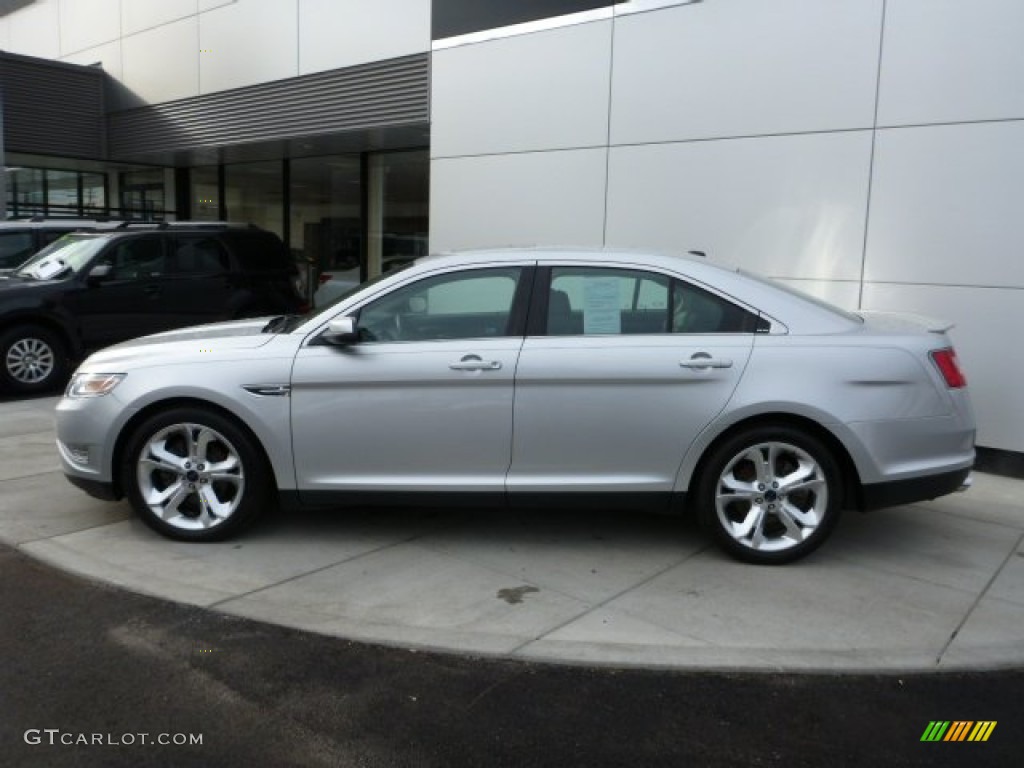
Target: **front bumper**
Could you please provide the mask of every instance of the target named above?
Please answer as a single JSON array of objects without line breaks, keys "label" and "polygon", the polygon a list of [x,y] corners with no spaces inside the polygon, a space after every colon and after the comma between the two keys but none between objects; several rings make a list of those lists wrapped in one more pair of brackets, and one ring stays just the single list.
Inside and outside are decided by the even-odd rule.
[{"label": "front bumper", "polygon": [[65,476],[70,483],[94,498],[106,501],[115,501],[120,500],[123,496],[119,489],[115,487],[113,483],[102,482],[94,479],[86,478],[65,472]]},{"label": "front bumper", "polygon": [[126,422],[135,413],[135,409],[129,409],[112,395],[102,397],[74,399],[65,397],[57,404],[56,417],[57,447],[63,471],[70,481],[93,495],[88,486],[109,486],[112,490],[113,496],[100,495],[99,498],[118,498],[117,479],[114,465],[114,450],[117,437]]}]

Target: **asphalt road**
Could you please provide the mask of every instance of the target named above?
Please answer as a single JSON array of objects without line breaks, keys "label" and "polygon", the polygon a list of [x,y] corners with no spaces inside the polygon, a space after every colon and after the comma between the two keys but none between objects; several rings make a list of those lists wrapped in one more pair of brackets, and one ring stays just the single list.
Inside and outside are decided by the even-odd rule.
[{"label": "asphalt road", "polygon": [[[1024,736],[1024,670],[965,675],[879,676],[745,675],[563,667],[441,655],[363,645],[234,618],[149,598],[72,577],[0,546],[0,766],[670,766],[850,766],[1020,765]],[[997,723],[987,743],[921,743],[921,736],[931,720],[991,720]]]}]

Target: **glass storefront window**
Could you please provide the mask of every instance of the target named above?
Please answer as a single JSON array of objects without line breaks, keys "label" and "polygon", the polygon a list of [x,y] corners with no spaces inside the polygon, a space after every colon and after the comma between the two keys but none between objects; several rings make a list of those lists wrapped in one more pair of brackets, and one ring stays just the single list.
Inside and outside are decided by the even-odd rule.
[{"label": "glass storefront window", "polygon": [[82,189],[81,206],[85,216],[99,216],[105,214],[107,205],[106,196],[106,178],[104,174],[98,173],[81,173]]},{"label": "glass storefront window", "polygon": [[270,161],[225,165],[225,186],[224,193],[228,221],[249,223],[283,236],[283,169],[281,161]]},{"label": "glass storefront window", "polygon": [[7,214],[14,217],[44,216],[53,218],[87,216],[102,216],[107,214],[106,173],[98,172],[42,168],[8,167],[6,171],[7,198],[6,202]]},{"label": "glass storefront window", "polygon": [[220,219],[220,198],[217,166],[198,166],[192,168],[190,173],[191,219],[201,221],[216,221]]},{"label": "glass storefront window", "polygon": [[8,202],[8,215],[26,217],[45,214],[45,206],[43,170],[36,168],[7,168]]},{"label": "glass storefront window", "polygon": [[307,273],[332,272],[332,280],[356,286],[360,281],[362,226],[360,157],[356,155],[295,159],[290,164],[290,233],[292,252],[298,262],[307,266]]},{"label": "glass storefront window", "polygon": [[49,170],[45,171],[46,179],[47,215],[55,217],[77,216],[79,212],[78,181],[79,176],[78,172],[71,171]]},{"label": "glass storefront window", "polygon": [[148,169],[146,170],[125,172],[121,174],[121,203],[122,213],[126,218],[139,219],[148,221],[165,218],[166,212],[166,201],[164,169]]},{"label": "glass storefront window", "polygon": [[368,277],[372,277],[404,264],[427,253],[429,216],[429,158],[427,150],[373,154],[369,159],[369,182],[367,215],[368,233],[367,253]]}]

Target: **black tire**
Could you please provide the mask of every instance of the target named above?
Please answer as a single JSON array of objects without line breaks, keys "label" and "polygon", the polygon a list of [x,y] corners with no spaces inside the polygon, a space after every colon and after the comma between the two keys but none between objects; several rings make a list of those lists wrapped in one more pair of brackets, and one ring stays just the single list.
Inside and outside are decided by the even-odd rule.
[{"label": "black tire", "polygon": [[0,334],[0,389],[17,394],[35,394],[55,391],[66,382],[68,363],[66,346],[60,335],[49,329],[36,324],[11,327]]},{"label": "black tire", "polygon": [[800,559],[819,547],[835,528],[842,510],[842,474],[834,456],[825,444],[815,436],[788,425],[762,425],[737,433],[716,446],[709,455],[697,484],[697,511],[701,523],[725,552],[742,561],[758,564],[784,564]]},{"label": "black tire", "polygon": [[[181,407],[158,413],[145,420],[133,433],[127,445],[122,466],[122,482],[132,506],[143,521],[158,532],[172,539],[195,542],[219,541],[237,534],[257,520],[275,497],[275,487],[270,468],[252,434],[232,419],[212,410],[198,407]],[[153,446],[159,446],[162,458],[153,453]]]}]

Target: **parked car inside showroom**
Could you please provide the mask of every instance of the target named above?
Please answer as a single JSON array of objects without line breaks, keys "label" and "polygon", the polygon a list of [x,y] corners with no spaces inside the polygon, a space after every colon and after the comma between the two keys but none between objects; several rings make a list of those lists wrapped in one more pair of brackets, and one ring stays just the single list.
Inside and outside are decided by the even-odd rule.
[{"label": "parked car inside showroom", "polygon": [[214,321],[300,310],[304,303],[296,287],[297,268],[277,235],[254,227],[211,223],[178,222],[171,224],[125,224],[103,231],[66,234],[13,271],[0,275],[0,392],[28,394],[50,391],[66,382],[71,363],[82,359],[89,352],[117,342],[160,331]]},{"label": "parked car inside showroom", "polygon": [[867,509],[933,498],[967,486],[973,461],[975,425],[965,381],[943,323],[912,316],[850,313],[749,274],[695,258],[623,251],[532,249],[430,255],[370,283],[314,314],[217,324],[155,335],[102,350],[81,363],[57,408],[58,449],[68,480],[101,499],[127,497],[143,521],[167,537],[208,542],[237,534],[270,505],[462,504],[559,505],[694,512],[726,552],[750,563],[784,563],[800,558],[823,544],[845,508]]}]

